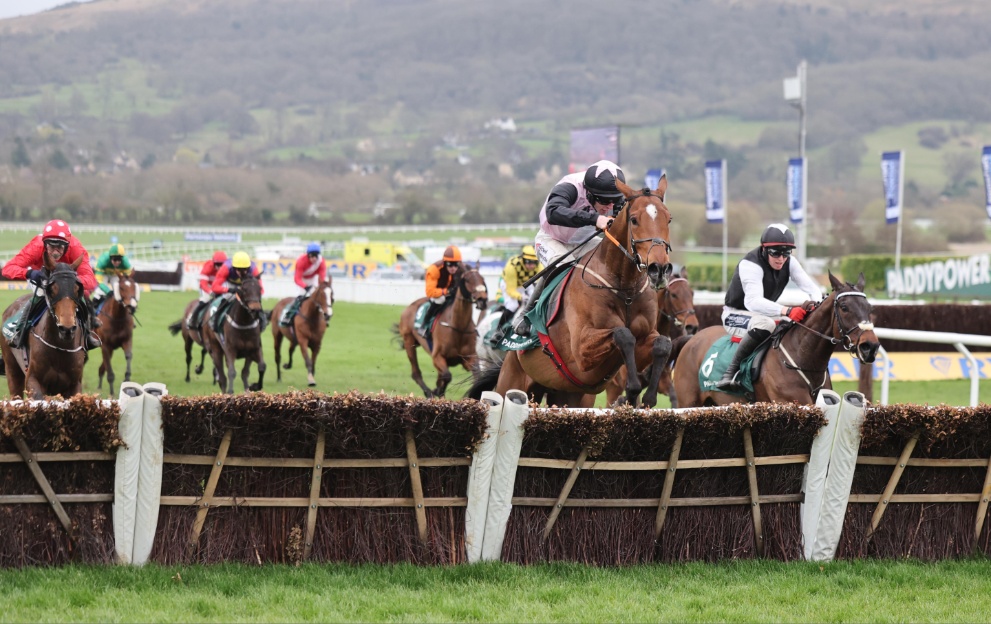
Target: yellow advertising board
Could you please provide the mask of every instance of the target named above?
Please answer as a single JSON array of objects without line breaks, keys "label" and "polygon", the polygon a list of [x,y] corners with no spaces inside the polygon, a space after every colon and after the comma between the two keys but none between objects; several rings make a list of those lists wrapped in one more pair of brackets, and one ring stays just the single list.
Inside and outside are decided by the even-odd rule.
[{"label": "yellow advertising board", "polygon": [[[915,381],[938,380],[969,379],[971,366],[967,358],[957,352],[897,352],[888,354],[890,361],[890,380],[895,381]],[[859,362],[846,353],[835,353],[830,361],[829,371],[833,381],[857,381],[859,373]],[[991,370],[991,353],[973,353],[977,363],[977,369],[981,378],[987,378]],[[881,379],[885,360],[879,357],[875,364],[873,373],[874,379]]]}]

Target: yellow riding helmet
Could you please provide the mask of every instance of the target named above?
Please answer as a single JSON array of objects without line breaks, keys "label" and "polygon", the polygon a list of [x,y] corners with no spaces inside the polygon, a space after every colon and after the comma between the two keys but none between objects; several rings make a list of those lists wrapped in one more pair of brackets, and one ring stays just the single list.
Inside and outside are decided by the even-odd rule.
[{"label": "yellow riding helmet", "polygon": [[109,252],[109,256],[125,256],[125,251],[124,246],[119,244],[115,244],[110,247]]},{"label": "yellow riding helmet", "polygon": [[524,260],[537,261],[538,259],[534,246],[530,245],[527,245],[522,248],[522,253],[521,255]]},{"label": "yellow riding helmet", "polygon": [[232,259],[232,267],[234,268],[245,269],[250,267],[251,263],[250,256],[245,252],[241,251],[235,253]]}]

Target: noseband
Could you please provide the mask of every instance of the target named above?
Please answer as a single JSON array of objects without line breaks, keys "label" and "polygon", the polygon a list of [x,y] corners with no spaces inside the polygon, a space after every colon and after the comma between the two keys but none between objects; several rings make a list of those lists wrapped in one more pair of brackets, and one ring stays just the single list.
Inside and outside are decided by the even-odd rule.
[{"label": "noseband", "polygon": [[862,361],[859,352],[855,353],[857,342],[851,336],[854,331],[858,331],[858,340],[863,333],[874,329],[874,324],[867,320],[861,320],[855,325],[849,328],[845,327],[839,315],[839,309],[838,302],[842,297],[851,296],[855,296],[862,297],[866,299],[867,295],[858,291],[848,291],[837,294],[834,299],[833,308],[833,314],[835,322],[840,334],[839,338],[826,335],[812,329],[801,323],[794,323],[797,325],[835,345],[840,345],[848,352],[854,353],[858,359]]}]

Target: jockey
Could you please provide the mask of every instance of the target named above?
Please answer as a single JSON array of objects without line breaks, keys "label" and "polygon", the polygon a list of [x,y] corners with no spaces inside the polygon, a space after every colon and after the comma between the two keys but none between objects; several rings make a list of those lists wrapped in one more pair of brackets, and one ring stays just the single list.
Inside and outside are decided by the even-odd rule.
[{"label": "jockey", "polygon": [[114,244],[98,258],[95,268],[95,272],[103,276],[103,280],[93,294],[92,299],[94,306],[98,308],[102,301],[112,290],[112,281],[121,276],[129,276],[133,274],[133,269],[129,260],[126,256],[123,245]]},{"label": "jockey", "polygon": [[[751,251],[738,263],[725,297],[722,319],[723,325],[729,334],[741,339],[731,363],[716,386],[718,390],[742,392],[744,387],[734,380],[741,364],[771,333],[776,326],[775,318],[801,322],[814,304],[822,299],[822,290],[792,255],[795,248],[795,237],[785,224],[776,223],[768,226],[762,234],[759,247]],[[791,279],[810,299],[803,306],[789,307],[776,303],[788,284]]]},{"label": "jockey", "polygon": [[[552,188],[539,214],[540,228],[535,238],[537,256],[545,267],[562,257],[570,254],[569,260],[574,261],[601,243],[601,237],[594,237],[584,245],[580,244],[595,232],[606,230],[625,199],[615,184],[617,180],[625,182],[625,175],[619,166],[607,160],[602,160],[593,164],[583,173],[570,174],[564,177]],[[514,333],[522,336],[529,335],[531,327],[525,315],[535,307],[547,280],[546,275],[537,281],[524,309],[518,316],[513,328]]]},{"label": "jockey", "polygon": [[213,289],[213,282],[216,275],[219,270],[228,259],[226,253],[221,250],[217,250],[213,255],[211,260],[203,263],[199,279],[199,288],[200,292],[197,304],[190,316],[190,320],[196,320],[204,308],[212,301],[215,296]]},{"label": "jockey", "polygon": [[229,260],[224,263],[217,272],[212,285],[212,292],[216,295],[221,295],[228,299],[232,297],[230,291],[237,288],[247,276],[253,276],[258,279],[259,286],[262,286],[260,269],[250,258],[246,252],[239,251]]},{"label": "jockey", "polygon": [[326,279],[326,263],[321,254],[321,246],[317,243],[310,243],[307,247],[305,253],[296,260],[294,280],[300,291],[296,298],[286,309],[280,320],[280,325],[288,327],[293,317],[305,298],[312,294],[321,281]]},{"label": "jockey", "polygon": [[[89,254],[78,239],[72,236],[68,224],[58,219],[48,222],[39,236],[33,238],[16,256],[3,266],[2,275],[10,280],[26,280],[40,287],[46,281],[45,255],[53,262],[71,264],[81,257],[82,261],[76,270],[78,278],[83,288],[84,295],[78,306],[78,312],[85,338],[85,349],[91,350],[101,345],[100,339],[91,331],[98,322],[93,314],[89,297],[97,287],[96,279],[89,261]],[[44,300],[36,288],[16,326],[14,336],[8,341],[11,348],[21,348],[25,345],[30,321],[44,305]]]},{"label": "jockey", "polygon": [[425,276],[425,294],[430,300],[430,305],[424,318],[424,325],[418,329],[418,333],[424,338],[426,334],[429,320],[441,310],[447,302],[453,298],[454,276],[461,267],[462,256],[458,247],[451,245],[444,250],[442,259],[427,266]]},{"label": "jockey", "polygon": [[490,340],[493,345],[498,345],[503,339],[505,334],[504,325],[521,306],[524,294],[521,288],[523,283],[532,278],[543,268],[540,264],[535,250],[532,245],[527,245],[522,248],[522,253],[509,259],[503,268],[502,280],[505,285],[504,302],[504,309],[497,325],[497,329]]}]

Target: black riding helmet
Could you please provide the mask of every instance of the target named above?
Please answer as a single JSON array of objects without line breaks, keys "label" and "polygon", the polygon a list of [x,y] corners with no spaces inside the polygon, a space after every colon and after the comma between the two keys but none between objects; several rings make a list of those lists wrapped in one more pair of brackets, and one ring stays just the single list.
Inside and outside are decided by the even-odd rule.
[{"label": "black riding helmet", "polygon": [[619,166],[607,160],[600,160],[589,167],[586,171],[584,178],[584,185],[589,203],[595,203],[595,197],[609,199],[615,204],[621,202],[624,198],[623,193],[617,188],[616,181],[621,181],[625,183],[625,175]]},{"label": "black riding helmet", "polygon": [[768,248],[792,248],[796,247],[794,234],[786,225],[779,223],[775,223],[768,226],[763,233],[760,240],[762,252]]}]

